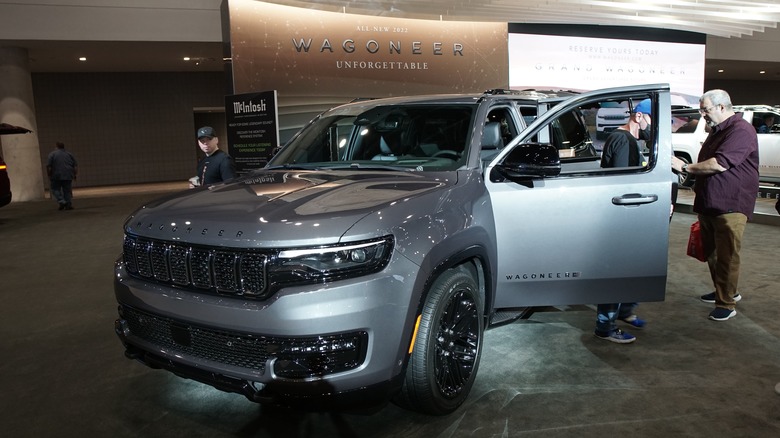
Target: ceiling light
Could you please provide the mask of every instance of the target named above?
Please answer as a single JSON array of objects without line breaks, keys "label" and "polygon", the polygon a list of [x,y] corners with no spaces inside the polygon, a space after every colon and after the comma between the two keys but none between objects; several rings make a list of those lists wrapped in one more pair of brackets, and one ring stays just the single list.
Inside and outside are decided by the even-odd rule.
[{"label": "ceiling light", "polygon": [[720,69],[719,68],[718,73],[723,73],[724,71],[724,69]]},{"label": "ceiling light", "polygon": [[87,60],[87,58],[85,57],[79,57],[79,61],[82,61],[83,62]]},{"label": "ceiling light", "polygon": [[759,74],[764,74],[767,72],[765,70],[761,70],[760,72],[759,70]]},{"label": "ceiling light", "polygon": [[190,57],[183,57],[183,60],[186,61],[190,61]]}]

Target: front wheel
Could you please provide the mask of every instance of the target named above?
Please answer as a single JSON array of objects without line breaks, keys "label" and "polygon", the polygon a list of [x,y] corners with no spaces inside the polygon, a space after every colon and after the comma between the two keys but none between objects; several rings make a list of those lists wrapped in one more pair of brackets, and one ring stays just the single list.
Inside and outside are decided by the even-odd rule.
[{"label": "front wheel", "polygon": [[429,414],[442,415],[452,412],[465,401],[476,377],[481,351],[484,328],[483,309],[484,304],[475,281],[468,272],[451,269],[440,276],[430,290],[421,314],[417,336],[409,362],[401,392],[395,399],[396,403],[408,409]]}]

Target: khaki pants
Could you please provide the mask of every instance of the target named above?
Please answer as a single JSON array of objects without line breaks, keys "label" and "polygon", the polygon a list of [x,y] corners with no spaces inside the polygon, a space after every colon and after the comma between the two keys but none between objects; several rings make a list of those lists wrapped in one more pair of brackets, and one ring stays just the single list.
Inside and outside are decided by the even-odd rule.
[{"label": "khaki pants", "polygon": [[740,257],[739,253],[743,235],[747,221],[746,215],[739,213],[728,213],[717,216],[698,215],[705,254],[708,256],[708,265],[715,290],[716,307],[720,307],[732,310],[737,306],[732,296],[737,294],[740,264]]}]

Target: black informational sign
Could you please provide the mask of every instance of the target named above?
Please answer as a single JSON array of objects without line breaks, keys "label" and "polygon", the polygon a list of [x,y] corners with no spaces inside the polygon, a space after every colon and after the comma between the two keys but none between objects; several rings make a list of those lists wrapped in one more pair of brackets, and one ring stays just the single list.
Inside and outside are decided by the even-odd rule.
[{"label": "black informational sign", "polygon": [[275,91],[271,91],[225,96],[225,108],[228,148],[228,152],[235,162],[237,174],[242,175],[266,165],[278,146],[277,96]]}]

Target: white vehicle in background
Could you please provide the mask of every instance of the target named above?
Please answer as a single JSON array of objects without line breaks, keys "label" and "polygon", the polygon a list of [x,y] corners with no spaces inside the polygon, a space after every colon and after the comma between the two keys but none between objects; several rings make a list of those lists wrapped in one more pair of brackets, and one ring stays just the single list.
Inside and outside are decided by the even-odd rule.
[{"label": "white vehicle in background", "polygon": [[[758,135],[759,153],[759,175],[761,183],[768,183],[780,185],[780,108],[764,105],[735,105],[733,110],[754,126]],[[709,131],[697,108],[672,109],[672,138],[674,155],[688,163],[696,162],[702,144],[705,140]],[[693,177],[687,174],[680,174],[680,185],[690,188],[693,184]]]},{"label": "white vehicle in background", "polygon": [[596,136],[597,140],[604,140],[613,131],[619,127],[627,123],[629,118],[629,108],[625,102],[603,102],[597,112],[596,119]]}]

